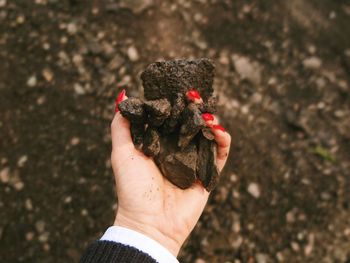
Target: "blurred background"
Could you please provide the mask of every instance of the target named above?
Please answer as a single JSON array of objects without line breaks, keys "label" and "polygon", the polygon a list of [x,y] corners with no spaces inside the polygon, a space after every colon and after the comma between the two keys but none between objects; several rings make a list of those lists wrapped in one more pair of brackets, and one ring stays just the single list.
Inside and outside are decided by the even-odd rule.
[{"label": "blurred background", "polygon": [[296,0],[286,1],[264,0],[23,0],[0,0],[0,262],[77,262],[86,245],[98,238],[113,221],[116,205],[111,167],[109,126],[114,113],[114,100],[121,89],[126,87],[128,96],[143,95],[139,74],[149,63],[165,59],[209,57],[216,63],[215,88],[218,94],[221,121],[233,136],[232,151],[220,184],[213,193],[198,224],[180,254],[181,262],[209,263],[332,262],[350,262],[350,2],[346,0]]}]

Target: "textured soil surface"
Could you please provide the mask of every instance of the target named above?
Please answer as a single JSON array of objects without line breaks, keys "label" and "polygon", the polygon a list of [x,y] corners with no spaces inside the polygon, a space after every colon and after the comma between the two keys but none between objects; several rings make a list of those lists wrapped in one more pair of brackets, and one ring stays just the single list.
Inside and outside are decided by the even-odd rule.
[{"label": "textured soil surface", "polygon": [[112,223],[116,206],[110,161],[110,143],[109,126],[114,113],[114,98],[123,87],[129,96],[138,96],[143,92],[139,75],[148,64],[163,59],[209,57],[216,63],[215,88],[219,96],[219,114],[222,123],[233,136],[232,150],[220,184],[214,191],[197,226],[179,254],[181,262],[235,263],[304,262],[317,263],[350,262],[350,3],[346,0],[298,0],[286,1],[264,0],[231,1],[219,0],[171,1],[149,0],[0,0],[0,261],[8,263],[19,262],[77,262],[86,245],[97,238]]}]

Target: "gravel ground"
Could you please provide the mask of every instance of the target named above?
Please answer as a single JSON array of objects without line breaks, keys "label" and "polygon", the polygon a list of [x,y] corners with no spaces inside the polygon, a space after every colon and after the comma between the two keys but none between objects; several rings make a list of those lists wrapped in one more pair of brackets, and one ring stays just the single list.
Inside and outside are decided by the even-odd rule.
[{"label": "gravel ground", "polygon": [[97,238],[113,221],[115,203],[112,174],[109,160],[110,150],[109,125],[114,113],[114,98],[125,87],[129,96],[138,96],[142,91],[139,74],[149,63],[163,59],[208,57],[214,60],[217,66],[215,85],[219,98],[221,121],[233,136],[232,151],[220,184],[213,193],[200,221],[180,254],[181,262],[210,263],[239,263],[300,262],[321,263],[350,262],[350,4],[348,0],[298,0],[286,1],[264,0],[196,0],[192,1],[178,0],[0,0],[0,262],[77,262],[87,244]]}]

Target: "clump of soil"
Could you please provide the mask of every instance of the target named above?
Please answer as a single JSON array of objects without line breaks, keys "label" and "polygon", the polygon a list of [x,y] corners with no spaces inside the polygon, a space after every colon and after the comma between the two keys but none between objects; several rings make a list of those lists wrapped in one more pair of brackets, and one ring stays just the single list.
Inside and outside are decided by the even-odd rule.
[{"label": "clump of soil", "polygon": [[[121,114],[131,122],[131,133],[135,146],[146,155],[153,158],[163,174],[168,180],[180,188],[185,189],[191,187],[198,178],[208,191],[212,190],[218,182],[219,174],[216,163],[216,156],[217,146],[211,133],[202,117],[202,113],[215,113],[216,99],[213,95],[213,90],[212,86],[214,74],[214,66],[209,59],[198,59],[196,60],[180,60],[156,62],[148,66],[141,76],[143,83],[145,101],[138,98],[129,98],[118,105]],[[191,94],[197,95],[196,90],[201,96],[191,96]]]}]

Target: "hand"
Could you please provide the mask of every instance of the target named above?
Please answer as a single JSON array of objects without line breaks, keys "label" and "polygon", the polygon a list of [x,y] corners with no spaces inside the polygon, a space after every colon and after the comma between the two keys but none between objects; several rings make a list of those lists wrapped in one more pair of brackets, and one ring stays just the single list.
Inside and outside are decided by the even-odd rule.
[{"label": "hand", "polygon": [[[173,255],[177,255],[183,243],[195,226],[203,210],[208,199],[209,194],[200,184],[196,184],[191,188],[184,190],[177,187],[164,178],[156,165],[152,159],[147,157],[135,148],[131,137],[129,121],[117,111],[111,125],[112,145],[111,161],[116,181],[116,188],[118,199],[118,208],[114,225],[125,227],[136,231],[142,233],[158,242],[169,250]],[[226,161],[230,147],[231,137],[220,125],[211,125],[217,123],[214,117],[214,120],[208,120],[215,136],[215,139],[218,144],[217,164],[220,171],[221,171]],[[124,93],[119,100],[127,99]]]}]

